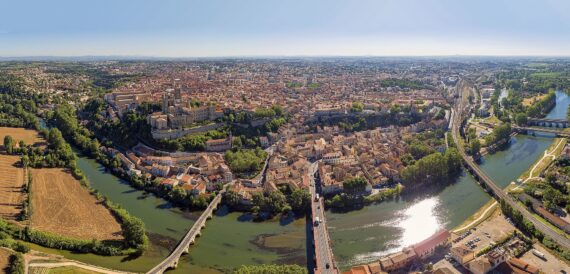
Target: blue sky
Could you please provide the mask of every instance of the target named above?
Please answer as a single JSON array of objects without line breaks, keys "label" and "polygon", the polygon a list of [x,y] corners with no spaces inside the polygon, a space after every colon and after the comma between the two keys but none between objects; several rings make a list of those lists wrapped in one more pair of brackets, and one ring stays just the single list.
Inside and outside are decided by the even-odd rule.
[{"label": "blue sky", "polygon": [[318,55],[345,55],[349,56],[368,55],[386,56],[405,55],[570,55],[570,1],[564,0],[361,0],[283,0],[279,1],[265,0],[136,0],[49,0],[0,0],[0,56],[34,56],[129,55],[178,57],[209,56]]}]

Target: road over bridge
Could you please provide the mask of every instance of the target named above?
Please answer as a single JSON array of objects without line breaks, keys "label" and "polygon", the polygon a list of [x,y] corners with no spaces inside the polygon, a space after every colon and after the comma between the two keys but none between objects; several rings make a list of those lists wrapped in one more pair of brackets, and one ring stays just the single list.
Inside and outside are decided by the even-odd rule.
[{"label": "road over bridge", "polygon": [[315,264],[314,273],[317,274],[323,273],[324,274],[334,274],[339,273],[334,257],[326,224],[326,219],[324,205],[324,198],[319,195],[317,199],[318,192],[315,180],[315,175],[318,162],[314,162],[310,167],[311,181],[310,185],[311,201],[311,215],[313,240]]},{"label": "road over bridge", "polygon": [[223,190],[218,193],[191,228],[184,237],[178,244],[168,257],[159,264],[146,273],[151,274],[157,274],[164,273],[167,269],[176,267],[181,256],[188,253],[190,245],[194,244],[196,237],[200,236],[201,229],[205,227],[206,221],[211,218],[214,211],[217,207],[221,201],[224,190]]}]

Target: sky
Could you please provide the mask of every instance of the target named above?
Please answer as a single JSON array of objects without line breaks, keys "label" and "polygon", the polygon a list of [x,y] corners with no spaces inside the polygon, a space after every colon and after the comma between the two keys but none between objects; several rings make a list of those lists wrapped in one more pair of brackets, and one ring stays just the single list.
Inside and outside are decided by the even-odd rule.
[{"label": "sky", "polygon": [[0,0],[0,57],[27,56],[76,56],[99,55],[174,57],[271,56],[380,56],[517,55],[570,56],[570,1],[566,0],[329,0],[115,0],[79,0]]}]

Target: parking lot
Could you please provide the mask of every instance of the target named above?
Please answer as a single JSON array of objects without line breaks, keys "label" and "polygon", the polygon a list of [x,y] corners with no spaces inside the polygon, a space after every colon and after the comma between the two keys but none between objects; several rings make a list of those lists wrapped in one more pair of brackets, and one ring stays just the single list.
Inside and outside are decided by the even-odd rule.
[{"label": "parking lot", "polygon": [[502,214],[499,214],[492,217],[465,233],[452,237],[453,245],[462,245],[472,250],[476,253],[487,246],[498,241],[515,230],[515,227],[506,220]]}]

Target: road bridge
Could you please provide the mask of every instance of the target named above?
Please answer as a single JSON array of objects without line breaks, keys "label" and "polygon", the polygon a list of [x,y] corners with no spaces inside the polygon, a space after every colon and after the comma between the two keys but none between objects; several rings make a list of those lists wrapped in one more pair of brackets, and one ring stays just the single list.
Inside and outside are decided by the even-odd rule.
[{"label": "road bridge", "polygon": [[455,113],[456,115],[452,129],[452,136],[458,147],[458,151],[463,159],[464,165],[469,172],[478,180],[481,185],[485,187],[490,194],[499,201],[504,201],[512,207],[521,213],[524,218],[532,223],[536,229],[540,231],[544,235],[550,238],[562,247],[566,249],[570,249],[570,240],[563,235],[560,234],[549,226],[538,219],[528,211],[528,209],[522,206],[493,181],[474,161],[471,157],[466,154],[459,135],[461,125],[463,120],[466,116],[464,116],[462,111],[463,107],[463,101],[461,101],[455,105]]},{"label": "road bridge", "polygon": [[214,211],[217,207],[221,201],[224,190],[221,190],[215,197],[186,234],[169,256],[156,266],[146,273],[151,274],[159,274],[164,273],[168,269],[172,268],[176,268],[179,260],[182,255],[189,253],[189,247],[194,244],[196,238],[200,236],[201,230],[205,227],[206,221],[212,217]]},{"label": "road bridge", "polygon": [[338,274],[339,272],[334,257],[326,223],[326,219],[324,205],[324,198],[320,194],[318,199],[317,197],[318,193],[317,186],[315,182],[315,175],[318,162],[314,162],[310,167],[311,181],[310,185],[311,201],[311,220],[312,224],[311,229],[313,236],[314,258],[315,261],[314,274]]}]

